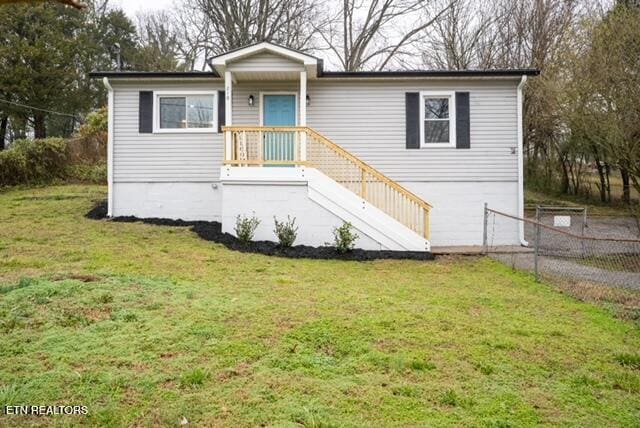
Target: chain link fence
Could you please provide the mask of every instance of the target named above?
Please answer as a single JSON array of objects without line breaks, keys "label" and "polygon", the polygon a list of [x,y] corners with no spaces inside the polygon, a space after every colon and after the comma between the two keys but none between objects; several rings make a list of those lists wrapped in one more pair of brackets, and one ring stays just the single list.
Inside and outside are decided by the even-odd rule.
[{"label": "chain link fence", "polygon": [[[538,280],[545,277],[574,281],[586,284],[599,284],[640,290],[640,239],[627,236],[619,236],[625,231],[590,230],[586,209],[581,208],[537,207],[534,219],[520,218],[485,207],[484,253],[516,268],[532,271]],[[504,247],[500,238],[504,229],[512,230],[522,224],[524,225],[528,248]]]}]

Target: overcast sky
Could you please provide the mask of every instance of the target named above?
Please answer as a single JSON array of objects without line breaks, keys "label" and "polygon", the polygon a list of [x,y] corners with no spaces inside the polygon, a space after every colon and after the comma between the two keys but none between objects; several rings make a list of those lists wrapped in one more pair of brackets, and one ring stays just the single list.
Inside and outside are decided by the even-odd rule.
[{"label": "overcast sky", "polygon": [[158,9],[165,9],[169,8],[178,1],[174,0],[112,0],[113,5],[121,7],[128,15],[131,19],[135,18],[137,12],[142,11]]}]

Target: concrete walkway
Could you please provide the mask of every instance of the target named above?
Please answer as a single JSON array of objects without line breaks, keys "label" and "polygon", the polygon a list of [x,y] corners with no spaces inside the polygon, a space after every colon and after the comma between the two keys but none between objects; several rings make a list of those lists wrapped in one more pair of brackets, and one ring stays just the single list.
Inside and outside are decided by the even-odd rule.
[{"label": "concrete walkway", "polygon": [[[434,255],[482,255],[484,251],[484,246],[435,246],[430,249]],[[505,254],[522,253],[532,253],[534,249],[520,246],[495,246],[490,248],[491,253]]]},{"label": "concrete walkway", "polygon": [[[577,263],[569,259],[544,256],[540,256],[538,261],[539,265],[539,271],[543,276],[548,275],[570,280],[576,280],[608,286],[640,290],[640,273],[629,272],[604,269]],[[530,272],[534,272],[534,256],[532,253],[526,254],[503,254],[491,253],[490,257],[503,263],[521,270],[525,270]]]},{"label": "concrete walkway", "polygon": [[[640,273],[609,270],[578,263],[568,258],[539,256],[539,271],[543,276],[548,275],[570,280],[574,280],[616,287],[640,290]],[[494,259],[517,269],[534,272],[534,252],[533,248],[518,246],[498,246],[489,248],[489,256]],[[431,249],[433,254],[437,256],[449,255],[470,256],[483,256],[484,246],[436,246]]]}]

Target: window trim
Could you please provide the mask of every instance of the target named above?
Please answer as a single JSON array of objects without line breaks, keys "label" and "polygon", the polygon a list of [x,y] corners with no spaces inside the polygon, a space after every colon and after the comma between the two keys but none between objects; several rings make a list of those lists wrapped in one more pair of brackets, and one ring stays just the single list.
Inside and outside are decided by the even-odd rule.
[{"label": "window trim", "polygon": [[[419,107],[420,129],[420,148],[456,148],[456,114],[455,91],[420,91],[420,103]],[[424,135],[425,127],[425,109],[424,102],[425,98],[445,98],[449,98],[449,142],[441,143],[425,143]]]},{"label": "window trim", "polygon": [[[153,122],[153,133],[168,133],[172,134],[179,133],[212,133],[210,134],[218,133],[218,92],[216,91],[154,91]],[[160,128],[160,98],[167,97],[182,97],[195,96],[193,95],[208,96],[213,96],[213,127],[209,128]]]}]

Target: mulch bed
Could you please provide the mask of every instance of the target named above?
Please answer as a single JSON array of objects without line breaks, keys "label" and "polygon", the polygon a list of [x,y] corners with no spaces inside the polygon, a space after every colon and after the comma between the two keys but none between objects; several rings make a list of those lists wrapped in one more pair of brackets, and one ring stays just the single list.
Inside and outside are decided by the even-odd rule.
[{"label": "mulch bed", "polygon": [[[140,218],[131,216],[109,218],[108,221],[119,222],[139,222],[162,226],[174,226],[189,227],[202,239],[221,244],[232,250],[247,253],[253,253],[291,258],[322,259],[333,259],[362,261],[382,259],[434,260],[434,255],[429,252],[405,251],[377,251],[357,249],[343,253],[338,252],[334,247],[327,246],[315,247],[304,245],[299,245],[286,248],[273,241],[252,241],[247,244],[230,234],[221,232],[221,223],[213,221],[189,221],[160,218]],[[90,219],[97,220],[107,220],[107,201],[100,201],[84,216]]]}]

